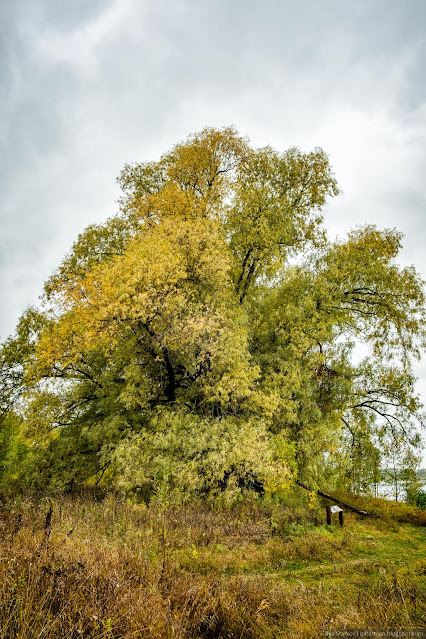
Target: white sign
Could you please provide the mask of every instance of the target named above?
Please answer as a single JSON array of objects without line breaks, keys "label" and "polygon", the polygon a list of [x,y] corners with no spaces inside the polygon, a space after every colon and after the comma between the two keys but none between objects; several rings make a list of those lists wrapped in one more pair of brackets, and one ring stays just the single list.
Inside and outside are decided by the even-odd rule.
[{"label": "white sign", "polygon": [[335,505],[331,507],[331,513],[336,513],[344,511],[339,506]]}]

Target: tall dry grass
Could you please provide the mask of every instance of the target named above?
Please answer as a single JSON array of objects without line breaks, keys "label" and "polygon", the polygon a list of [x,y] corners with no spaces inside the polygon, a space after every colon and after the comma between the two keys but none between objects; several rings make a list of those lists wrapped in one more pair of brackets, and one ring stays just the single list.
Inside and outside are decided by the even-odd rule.
[{"label": "tall dry grass", "polygon": [[407,567],[384,564],[376,567],[354,556],[358,541],[349,521],[345,529],[327,530],[322,524],[322,509],[306,509],[306,504],[280,505],[253,500],[230,510],[217,509],[203,504],[147,506],[122,502],[111,495],[99,500],[89,497],[62,497],[52,501],[35,498],[3,504],[0,513],[0,639],[104,638],[183,639],[189,638],[256,639],[323,636],[325,630],[334,627],[418,627],[424,624],[426,593],[424,578],[426,562]]}]

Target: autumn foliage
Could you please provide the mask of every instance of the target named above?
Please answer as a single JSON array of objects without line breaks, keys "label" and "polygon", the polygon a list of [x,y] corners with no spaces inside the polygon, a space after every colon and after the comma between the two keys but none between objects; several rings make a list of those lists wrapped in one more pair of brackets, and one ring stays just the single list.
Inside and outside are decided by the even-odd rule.
[{"label": "autumn foliage", "polygon": [[[148,496],[166,489],[184,494],[229,495],[231,500],[245,490],[284,492],[295,476],[310,482],[351,487],[357,482],[370,486],[384,463],[413,464],[418,438],[416,423],[421,417],[411,366],[424,341],[424,295],[421,280],[413,267],[401,268],[396,261],[402,237],[395,229],[378,230],[374,225],[354,229],[345,240],[329,241],[324,225],[323,208],[339,191],[327,156],[320,148],[308,153],[293,148],[281,154],[270,147],[255,149],[231,127],[222,130],[206,129],[174,147],[157,161],[125,166],[119,181],[124,192],[119,213],[104,223],[87,227],[45,286],[40,306],[25,311],[14,334],[1,349],[1,476],[4,485],[72,489],[80,484],[101,483]],[[353,357],[361,343],[369,350],[366,358]]]}]

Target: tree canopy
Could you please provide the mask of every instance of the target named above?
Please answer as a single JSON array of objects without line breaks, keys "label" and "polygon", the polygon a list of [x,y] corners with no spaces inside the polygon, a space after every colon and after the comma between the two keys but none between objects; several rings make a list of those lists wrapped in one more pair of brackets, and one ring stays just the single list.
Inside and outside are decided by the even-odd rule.
[{"label": "tree canopy", "polygon": [[402,238],[395,229],[378,230],[373,224],[352,230],[345,240],[329,241],[323,221],[324,204],[340,193],[326,154],[320,148],[306,154],[295,147],[281,154],[270,147],[255,149],[232,128],[206,129],[174,147],[157,161],[124,166],[119,181],[123,191],[119,212],[103,224],[91,225],[81,234],[45,287],[39,308],[26,309],[13,336],[3,343],[0,354],[1,470],[3,481],[70,488],[82,483],[101,481],[125,489],[151,489],[163,485],[191,492],[255,489],[277,491],[297,477],[317,485],[322,482],[371,483],[373,469],[396,451],[415,457],[423,408],[415,391],[412,363],[419,357],[425,338],[424,285],[414,267],[402,268],[396,262]]}]

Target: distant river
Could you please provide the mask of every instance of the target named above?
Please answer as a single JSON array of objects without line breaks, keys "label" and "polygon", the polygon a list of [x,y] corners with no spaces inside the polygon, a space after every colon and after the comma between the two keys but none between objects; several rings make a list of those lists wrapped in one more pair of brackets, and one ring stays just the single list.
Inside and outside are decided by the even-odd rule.
[{"label": "distant river", "polygon": [[[394,485],[389,483],[381,482],[378,486],[378,496],[391,500],[395,500],[395,489]],[[398,501],[404,501],[406,497],[405,491],[402,487],[398,487]],[[418,488],[426,493],[426,483]]]}]

